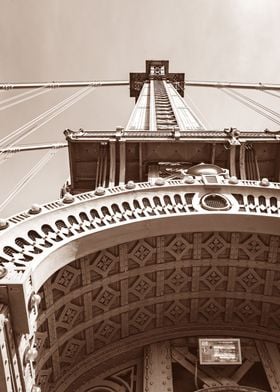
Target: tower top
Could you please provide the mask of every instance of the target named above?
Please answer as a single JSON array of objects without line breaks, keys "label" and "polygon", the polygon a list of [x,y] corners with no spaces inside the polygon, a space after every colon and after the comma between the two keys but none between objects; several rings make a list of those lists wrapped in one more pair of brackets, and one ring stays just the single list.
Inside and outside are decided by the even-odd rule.
[{"label": "tower top", "polygon": [[184,96],[184,87],[185,73],[169,73],[169,60],[146,60],[146,68],[145,72],[139,73],[130,73],[130,96],[137,99],[145,81],[152,80],[166,80],[172,83],[173,85],[182,97]]}]

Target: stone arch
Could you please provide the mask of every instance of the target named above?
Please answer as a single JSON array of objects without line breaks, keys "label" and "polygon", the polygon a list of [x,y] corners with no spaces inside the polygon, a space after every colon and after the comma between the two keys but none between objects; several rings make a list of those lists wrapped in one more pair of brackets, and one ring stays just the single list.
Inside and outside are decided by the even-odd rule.
[{"label": "stone arch", "polygon": [[[24,214],[11,218],[1,234],[5,236],[5,245],[0,253],[0,265],[8,270],[8,274],[3,283],[14,281],[19,282],[23,272],[28,271],[32,274],[35,289],[39,288],[43,281],[40,277],[47,276],[55,272],[55,268],[61,268],[64,264],[59,260],[53,260],[61,257],[69,262],[82,255],[82,248],[92,248],[97,249],[97,243],[104,248],[117,237],[115,242],[128,241],[133,238],[143,237],[148,229],[151,236],[156,235],[158,230],[163,236],[166,230],[171,233],[184,230],[200,231],[209,230],[216,231],[223,230],[227,231],[231,230],[251,232],[259,232],[277,235],[280,230],[278,217],[279,213],[279,207],[269,201],[275,190],[271,188],[264,189],[255,187],[233,186],[225,183],[223,192],[218,192],[227,202],[230,207],[226,212],[218,208],[204,209],[201,203],[204,197],[218,194],[204,189],[203,185],[186,186],[179,181],[169,181],[167,185],[162,187],[157,187],[150,184],[139,184],[136,189],[128,190],[118,187],[108,190],[109,194],[100,197],[89,194],[77,195],[73,205],[64,205],[60,202],[50,203],[42,208],[37,215]],[[256,196],[250,204],[247,197],[255,193],[268,201],[264,211]],[[40,270],[46,259],[49,266]]]},{"label": "stone arch", "polygon": [[[107,226],[93,232],[81,232],[72,236],[65,234],[56,232],[45,238],[47,245],[43,247],[38,245],[34,253],[25,255],[24,251],[19,254],[23,257],[22,263],[18,259],[17,263],[26,267],[30,271],[34,288],[37,291],[47,278],[61,268],[77,258],[87,255],[90,249],[94,251],[104,249],[110,245],[114,245],[144,237],[145,233],[149,232],[151,236],[157,235],[172,234],[182,230],[213,231],[213,232],[234,230],[237,232],[248,232],[270,234],[279,234],[278,227],[279,221],[272,217],[260,217],[256,215],[238,214],[231,214],[230,216],[224,213],[211,213],[207,215],[201,214],[185,215],[175,215],[153,217],[135,221],[128,222],[118,225]],[[55,235],[59,240],[51,239]],[[207,226],[205,226],[205,220],[207,220]],[[52,247],[49,247],[49,243],[52,243]],[[68,226],[67,231],[70,230]]]},{"label": "stone arch", "polygon": [[[242,187],[231,191],[224,189],[222,195],[232,207],[226,210],[215,209],[225,199],[216,200],[217,191],[205,204],[212,209],[204,209],[201,200],[210,192],[199,185],[188,187],[174,183],[155,189],[149,184],[139,184],[139,189],[131,191],[120,189],[106,196],[78,195],[71,205],[64,206],[60,203],[47,205],[35,216],[24,215],[20,221],[10,219],[10,225],[2,228],[6,239],[1,256],[1,267],[7,269],[0,283],[22,285],[26,303],[30,304],[33,293],[42,290],[43,300],[38,313],[38,330],[37,335],[39,356],[36,368],[39,382],[53,378],[56,387],[61,392],[65,391],[71,377],[78,381],[75,364],[76,359],[86,364],[93,349],[105,359],[112,357],[112,350],[123,350],[116,344],[125,342],[131,346],[140,339],[148,344],[168,336],[183,336],[179,328],[193,335],[205,333],[204,325],[215,335],[215,329],[221,334],[233,333],[238,336],[264,340],[268,335],[271,342],[279,342],[279,229],[279,208],[271,198],[274,189],[253,189]],[[35,312],[27,308],[26,314],[31,327],[35,328]],[[251,200],[249,196],[254,193],[258,195]],[[265,210],[262,198],[263,194],[266,201]],[[14,320],[21,315],[13,314]]]},{"label": "stone arch", "polygon": [[[179,232],[136,239],[99,250],[77,259],[61,268],[46,281],[41,289],[48,303],[42,303],[38,321],[38,336],[42,343],[37,368],[38,373],[47,371],[47,367],[58,355],[62,373],[57,378],[56,388],[60,392],[64,391],[71,378],[77,379],[79,372],[83,373],[90,362],[90,352],[96,367],[99,358],[105,361],[126,351],[124,347],[137,350],[143,345],[169,337],[215,335],[240,336],[263,340],[268,339],[273,342],[279,341],[280,314],[278,284],[280,269],[279,245],[275,248],[277,237],[266,234],[239,232],[218,232]],[[51,323],[55,337],[49,347],[47,332]],[[273,276],[271,287],[272,291],[267,291],[268,280]],[[81,366],[74,367],[77,360]],[[279,249],[272,255],[272,250]]]}]

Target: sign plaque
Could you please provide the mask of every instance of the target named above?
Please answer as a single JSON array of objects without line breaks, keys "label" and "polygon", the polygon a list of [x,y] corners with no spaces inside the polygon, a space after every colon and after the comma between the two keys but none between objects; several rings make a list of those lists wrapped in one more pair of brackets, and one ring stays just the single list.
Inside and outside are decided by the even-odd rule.
[{"label": "sign plaque", "polygon": [[240,339],[212,339],[204,338],[199,340],[199,345],[200,365],[234,365],[242,363],[240,341]]}]

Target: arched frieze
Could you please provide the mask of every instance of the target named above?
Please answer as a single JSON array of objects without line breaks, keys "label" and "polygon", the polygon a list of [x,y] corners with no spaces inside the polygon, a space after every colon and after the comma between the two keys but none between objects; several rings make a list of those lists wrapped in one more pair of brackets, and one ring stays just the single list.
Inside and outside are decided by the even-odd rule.
[{"label": "arched frieze", "polygon": [[[136,189],[130,190],[120,187],[114,194],[113,189],[106,190],[102,196],[85,194],[74,197],[63,206],[62,202],[50,203],[42,208],[38,215],[25,214],[22,219],[10,218],[8,222],[9,227],[1,226],[2,230],[1,234],[3,245],[1,256],[1,266],[8,272],[2,279],[2,283],[17,282],[22,281],[22,277],[27,271],[32,272],[37,289],[43,283],[39,278],[43,272],[51,274],[55,272],[53,268],[55,264],[61,269],[62,263],[52,263],[51,257],[61,259],[61,255],[53,255],[57,250],[64,254],[63,260],[67,263],[83,255],[82,248],[86,248],[91,241],[93,250],[97,250],[97,243],[102,243],[103,248],[109,246],[108,239],[120,241],[126,241],[141,236],[148,230],[155,236],[158,229],[162,235],[166,229],[174,233],[175,227],[179,225],[181,229],[188,227],[195,231],[213,230],[211,231],[229,230],[270,233],[278,233],[280,228],[279,220],[274,219],[279,216],[279,203],[275,196],[276,189],[272,187],[250,186],[231,185],[227,182],[218,186],[214,185],[210,192],[204,185],[195,183],[186,185],[181,181],[169,181],[162,186],[156,186],[149,183],[145,184],[137,184]],[[35,280],[36,270],[47,258],[49,267],[38,271],[38,285]],[[93,239],[88,238],[94,233]],[[109,235],[108,229],[113,230]],[[204,224],[207,216],[207,225]],[[250,195],[254,195],[253,200]]]},{"label": "arched frieze", "polygon": [[8,268],[8,273],[2,280],[3,284],[8,284],[14,282],[20,282],[26,279],[27,275],[31,275],[34,289],[36,292],[47,278],[70,262],[76,259],[87,255],[89,251],[95,251],[106,248],[111,245],[115,245],[142,237],[143,238],[147,232],[151,235],[158,235],[171,234],[185,229],[192,230],[211,230],[216,231],[228,229],[241,229],[245,231],[259,232],[263,229],[264,232],[276,231],[279,221],[274,222],[270,217],[261,219],[257,216],[237,215],[233,215],[229,216],[222,213],[215,213],[207,215],[207,226],[205,226],[205,214],[199,214],[191,216],[185,215],[171,215],[167,217],[158,217],[148,218],[110,227],[106,227],[91,233],[84,233],[77,238],[66,238],[62,241],[54,244],[52,248],[46,249],[44,253],[33,255],[34,259],[27,262],[23,266],[20,261],[3,264]]}]

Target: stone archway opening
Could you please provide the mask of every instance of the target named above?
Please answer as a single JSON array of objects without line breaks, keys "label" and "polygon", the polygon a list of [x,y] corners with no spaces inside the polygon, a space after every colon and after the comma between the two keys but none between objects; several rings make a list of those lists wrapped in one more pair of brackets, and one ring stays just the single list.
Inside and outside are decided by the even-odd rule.
[{"label": "stone archway opening", "polygon": [[[37,381],[43,391],[69,392],[74,390],[79,392],[94,391],[98,388],[128,388],[121,380],[124,376],[116,376],[128,368],[134,382],[125,392],[142,392],[145,369],[145,349],[160,342],[169,344],[170,361],[175,379],[171,382],[174,392],[182,392],[176,382],[182,375],[181,367],[190,374],[184,377],[186,383],[194,382],[195,348],[194,339],[205,336],[238,337],[242,338],[243,360],[240,371],[238,367],[225,377],[216,370],[209,376],[209,370],[199,367],[199,374],[207,374],[206,383],[203,375],[190,391],[194,391],[203,385],[207,387],[241,386],[241,382],[251,388],[263,386],[264,390],[273,384],[273,379],[266,380],[269,369],[266,364],[274,357],[280,354],[276,343],[279,338],[278,301],[278,264],[270,262],[271,235],[266,234],[227,232],[180,232],[130,241],[91,253],[66,265],[55,273],[44,283],[39,292],[43,299],[39,311],[37,336],[39,355],[36,367]],[[263,383],[253,384],[251,374],[260,374],[262,368]],[[186,339],[182,349],[178,350],[177,339]],[[273,275],[275,279],[269,287],[268,282]]]}]

